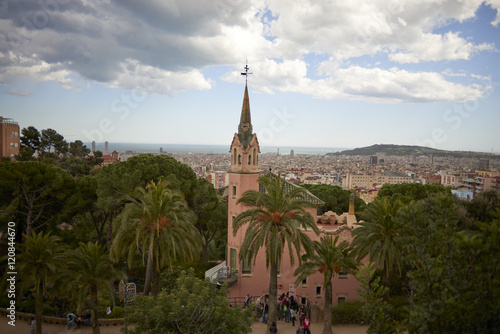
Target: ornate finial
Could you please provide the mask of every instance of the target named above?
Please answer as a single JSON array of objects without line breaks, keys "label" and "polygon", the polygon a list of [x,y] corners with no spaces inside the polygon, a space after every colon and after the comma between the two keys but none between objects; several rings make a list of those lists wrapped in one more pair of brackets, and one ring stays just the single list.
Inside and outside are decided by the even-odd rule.
[{"label": "ornate finial", "polygon": [[245,72],[242,72],[241,75],[244,75],[246,79],[245,78],[247,84],[248,75],[252,74],[254,73],[249,73],[249,71],[248,73],[249,69],[247,62],[244,68]]}]

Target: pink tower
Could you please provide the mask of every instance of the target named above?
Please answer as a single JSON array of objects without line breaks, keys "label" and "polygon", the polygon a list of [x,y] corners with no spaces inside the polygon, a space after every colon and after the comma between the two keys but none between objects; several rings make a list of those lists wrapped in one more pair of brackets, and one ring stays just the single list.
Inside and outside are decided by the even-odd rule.
[{"label": "pink tower", "polygon": [[[228,192],[228,231],[226,263],[227,273],[218,277],[219,283],[228,283],[228,298],[239,297],[242,301],[248,293],[254,298],[268,294],[269,274],[265,264],[265,249],[260,250],[254,262],[248,263],[238,260],[246,231],[246,225],[239,229],[234,235],[232,225],[236,217],[247,209],[244,205],[236,203],[245,191],[252,190],[259,191],[259,185],[257,181],[259,177],[258,156],[260,149],[256,134],[254,134],[251,122],[250,107],[248,89],[246,84],[240,121],[238,128],[238,132],[234,134],[230,149],[231,157],[231,166],[228,172],[229,177]],[[323,284],[323,276],[319,273],[313,274],[296,286],[294,274],[298,261],[292,266],[289,259],[289,253],[286,246],[283,253],[278,275],[278,294],[287,293],[317,305],[322,308],[324,303]],[[321,236],[328,235],[332,237],[339,236],[341,240],[352,241],[351,231],[356,221],[353,210],[339,216],[334,213],[328,212],[332,217],[325,215],[317,218],[315,209],[308,209],[315,220],[321,233],[317,235],[311,232],[306,232],[312,240],[319,240]],[[360,283],[350,274],[341,272],[334,280],[333,289],[333,306],[343,300],[359,299],[356,289]],[[309,193],[311,200],[319,205],[323,202]]]}]

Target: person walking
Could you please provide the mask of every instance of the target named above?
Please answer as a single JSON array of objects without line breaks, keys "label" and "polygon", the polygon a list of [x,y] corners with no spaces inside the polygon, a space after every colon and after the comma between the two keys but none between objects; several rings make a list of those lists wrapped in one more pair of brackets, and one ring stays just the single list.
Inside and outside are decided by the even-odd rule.
[{"label": "person walking", "polygon": [[267,324],[268,318],[268,313],[269,307],[268,309],[268,304],[267,299],[266,301],[263,308],[263,323]]},{"label": "person walking", "polygon": [[31,321],[29,327],[30,325],[30,334],[34,334],[36,329],[36,321],[34,317],[31,317]]},{"label": "person walking", "polygon": [[310,327],[310,321],[308,316],[306,315],[304,320],[303,323],[304,330],[304,334],[311,334]]},{"label": "person walking", "polygon": [[291,308],[290,313],[291,320],[292,324],[293,327],[294,325],[296,320],[296,316],[297,312],[296,312],[295,308]]}]

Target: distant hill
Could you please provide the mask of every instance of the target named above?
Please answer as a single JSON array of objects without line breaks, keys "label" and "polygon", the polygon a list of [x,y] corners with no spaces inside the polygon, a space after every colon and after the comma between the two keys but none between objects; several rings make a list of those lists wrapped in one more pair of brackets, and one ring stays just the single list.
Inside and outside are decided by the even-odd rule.
[{"label": "distant hill", "polygon": [[396,156],[421,155],[431,156],[431,154],[435,156],[451,156],[457,158],[467,157],[472,158],[478,158],[499,159],[500,155],[493,155],[489,153],[466,151],[455,151],[441,150],[428,147],[419,146],[403,145],[380,144],[376,144],[371,146],[360,148],[356,148],[351,150],[347,150],[331,153],[327,153],[327,155],[346,155],[350,156],[359,155],[364,155],[368,156],[382,154]]}]

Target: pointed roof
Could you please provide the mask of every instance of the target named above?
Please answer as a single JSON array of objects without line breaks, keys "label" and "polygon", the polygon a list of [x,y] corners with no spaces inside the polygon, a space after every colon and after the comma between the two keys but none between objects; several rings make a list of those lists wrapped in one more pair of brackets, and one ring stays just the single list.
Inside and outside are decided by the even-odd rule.
[{"label": "pointed roof", "polygon": [[251,120],[249,98],[247,85],[245,85],[245,89],[243,102],[241,115],[240,119],[240,123],[238,127],[238,137],[240,141],[245,149],[249,146],[253,136]]},{"label": "pointed roof", "polygon": [[246,84],[245,86],[244,97],[243,102],[241,116],[240,120],[240,124],[245,123],[251,123],[250,107],[249,100],[248,89]]}]

